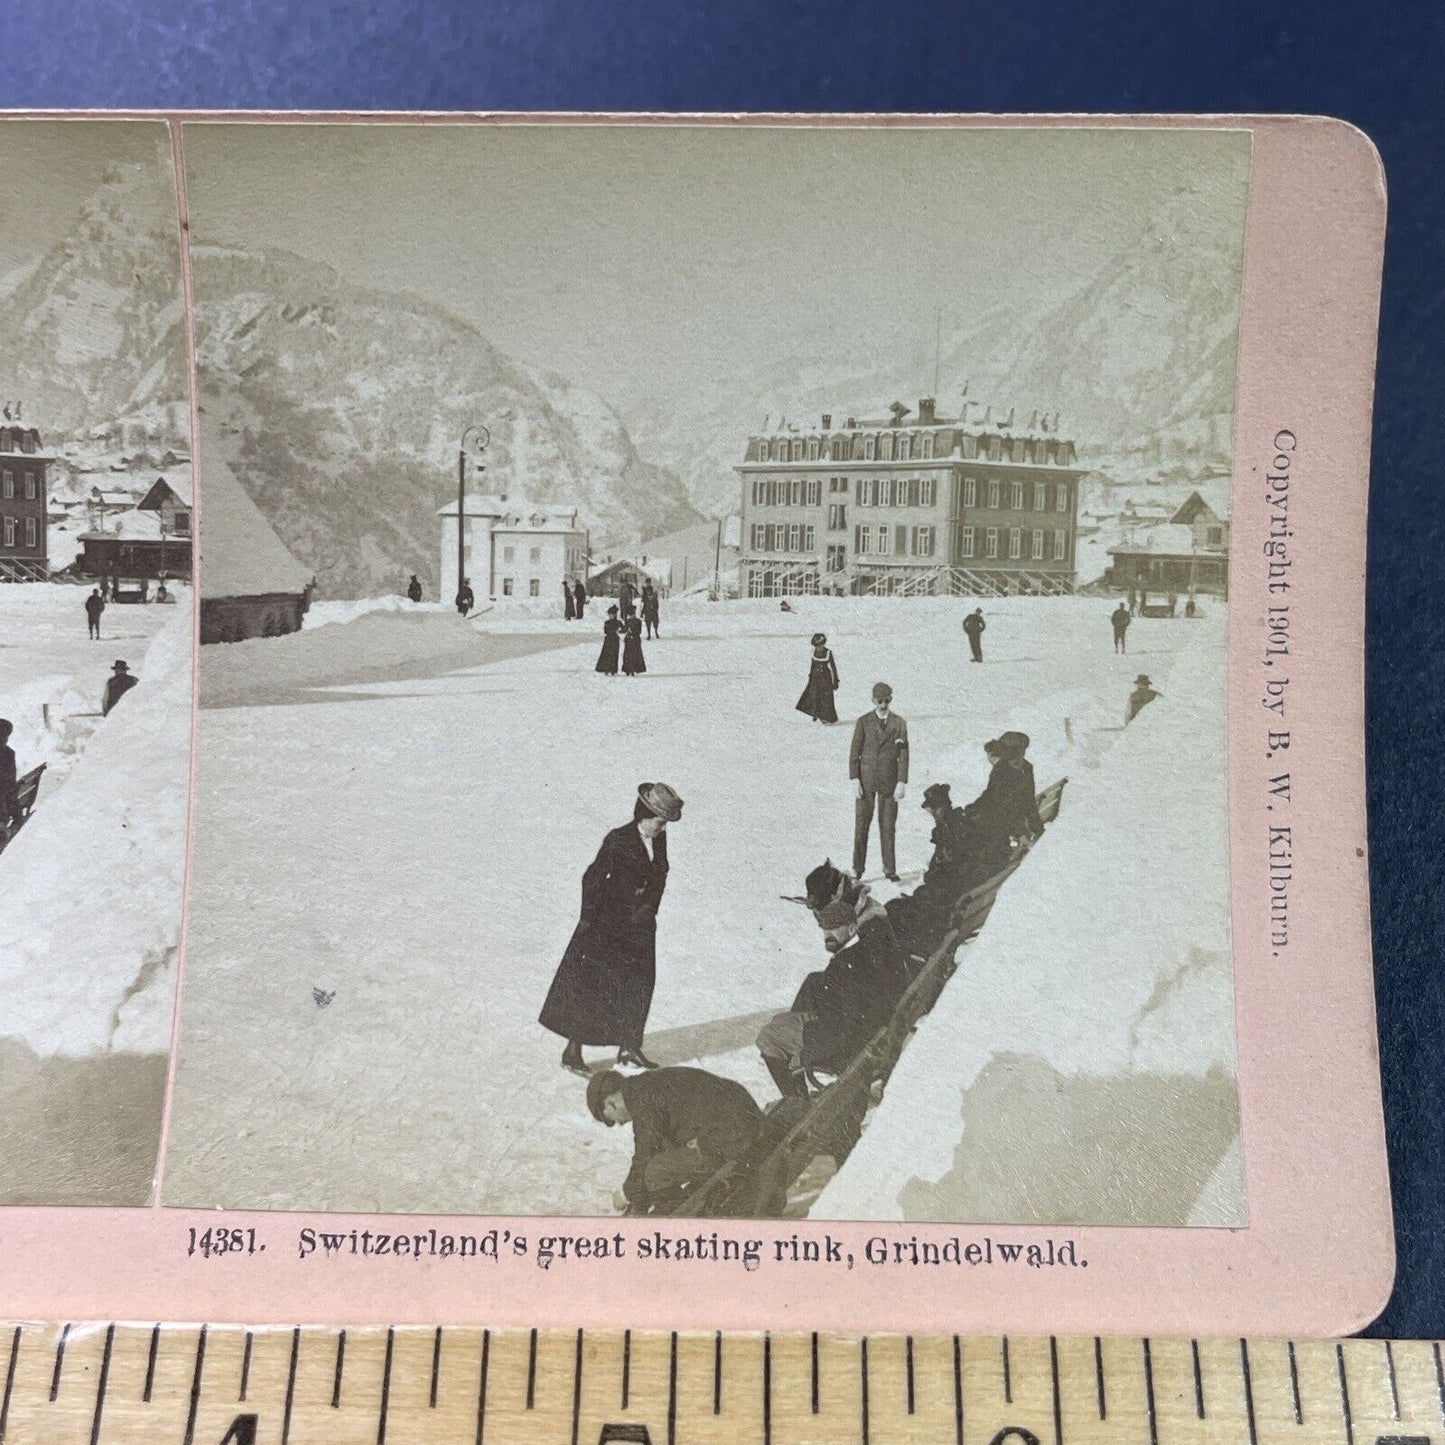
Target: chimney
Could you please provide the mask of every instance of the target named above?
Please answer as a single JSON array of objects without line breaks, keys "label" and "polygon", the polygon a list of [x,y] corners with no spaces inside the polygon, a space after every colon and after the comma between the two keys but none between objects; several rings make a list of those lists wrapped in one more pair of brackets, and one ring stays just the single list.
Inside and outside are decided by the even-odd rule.
[{"label": "chimney", "polygon": [[920,398],[918,405],[918,421],[920,425],[930,426],[935,424],[935,410],[936,400],[932,397]]},{"label": "chimney", "polygon": [[823,413],[821,419],[821,428],[824,432],[830,430],[832,418],[830,413]]}]

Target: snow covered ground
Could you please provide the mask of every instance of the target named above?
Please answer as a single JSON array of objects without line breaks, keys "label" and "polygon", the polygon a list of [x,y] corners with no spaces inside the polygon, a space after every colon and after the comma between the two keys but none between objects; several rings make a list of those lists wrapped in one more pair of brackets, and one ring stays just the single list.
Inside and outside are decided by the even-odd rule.
[{"label": "snow covered ground", "polygon": [[[0,894],[22,902],[0,916],[0,1145],[7,1160],[0,1201],[142,1203],[149,1197],[161,1116],[181,919],[190,746],[192,608],[184,587],[175,606],[110,606],[102,618],[102,641],[87,641],[81,588],[33,585],[1,588],[0,712],[17,723],[12,741],[22,773],[42,760],[48,765],[34,814],[0,856]],[[141,681],[103,721],[99,716],[101,690],[115,658],[124,657]]]},{"label": "snow covered ground", "polygon": [[[601,616],[580,624],[498,611],[467,624],[496,659],[396,681],[369,681],[346,635],[368,618],[317,626],[288,641],[315,649],[320,688],[266,705],[219,706],[205,679],[240,648],[204,648],[195,854],[180,1049],[164,1195],[169,1204],[397,1211],[605,1214],[630,1157],[630,1131],[600,1129],[586,1113],[579,1081],[558,1067],[561,1045],[535,1018],[576,918],[580,878],[606,830],[629,817],[637,783],[661,778],[682,792],[687,810],[670,832],[672,874],[658,924],[659,971],[647,1048],[662,1063],[698,1061],[773,1097],[752,1042],[762,1019],[789,1003],[803,974],[825,961],[815,924],[783,900],[822,858],[849,859],[852,822],[847,720],[866,710],[872,682],[888,679],[912,735],[912,779],[898,826],[901,867],[926,863],[930,822],[919,806],[925,784],[946,779],[964,801],[985,782],[984,740],[1009,727],[1029,731],[1039,784],[1069,774],[1068,811],[1117,746],[1134,673],[1148,670],[1171,708],[1176,675],[1198,671],[1190,705],[1222,713],[1223,617],[1136,622],[1127,658],[1113,655],[1106,599],[1007,599],[986,604],[985,665],[968,663],[959,601],[801,598],[787,615],[772,601],[665,605],[662,640],[647,644],[648,675],[636,680],[593,673]],[[828,632],[842,675],[838,727],[821,727],[795,711],[815,628]],[[1158,916],[1150,868],[1128,830],[1107,840],[1121,874],[1136,880],[1140,915]],[[1061,935],[1072,919],[1066,879],[1054,891]],[[396,615],[392,625],[456,627],[441,610],[430,620]],[[1189,764],[1223,778],[1223,756],[1201,755]],[[937,1081],[941,1098],[958,1099],[958,1069]],[[1153,961],[1122,959],[1143,988]],[[1023,894],[1032,875],[1022,871],[1008,887]],[[294,688],[293,658],[277,660]]]}]

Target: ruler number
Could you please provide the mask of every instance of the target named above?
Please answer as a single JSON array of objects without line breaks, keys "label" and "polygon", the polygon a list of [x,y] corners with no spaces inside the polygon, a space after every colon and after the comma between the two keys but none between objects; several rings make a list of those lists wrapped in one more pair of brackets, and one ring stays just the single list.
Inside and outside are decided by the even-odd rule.
[{"label": "ruler number", "polygon": [[235,1418],[218,1445],[257,1445],[258,1416],[254,1414],[239,1414]]},{"label": "ruler number", "polygon": [[1011,1437],[1015,1437],[1024,1445],[1040,1445],[1038,1437],[1030,1431],[1022,1427],[1008,1426],[997,1432],[990,1442],[990,1445],[1004,1445]]}]

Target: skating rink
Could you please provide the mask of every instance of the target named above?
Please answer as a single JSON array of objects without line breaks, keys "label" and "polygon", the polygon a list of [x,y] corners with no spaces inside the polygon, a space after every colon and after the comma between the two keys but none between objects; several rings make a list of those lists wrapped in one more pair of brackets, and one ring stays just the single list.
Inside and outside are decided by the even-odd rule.
[{"label": "skating rink", "polygon": [[[868,709],[871,684],[886,679],[911,733],[911,778],[898,821],[899,866],[907,875],[927,863],[931,822],[919,805],[927,783],[949,781],[956,804],[970,800],[987,780],[983,742],[1009,727],[1028,731],[1038,784],[1099,769],[1118,742],[1135,673],[1147,672],[1168,703],[1175,668],[1222,667],[1224,604],[1208,598],[1201,619],[1135,620],[1125,657],[1114,654],[1107,598],[989,599],[983,665],[971,664],[960,624],[971,600],[797,598],[786,615],[773,600],[663,605],[663,638],[646,643],[648,675],[635,679],[594,674],[602,617],[594,607],[583,624],[490,613],[471,625],[499,643],[499,660],[395,681],[341,681],[350,621],[303,633],[325,685],[206,707],[204,668],[226,668],[225,648],[204,650],[194,854],[180,1044],[163,1195],[170,1205],[353,1211],[591,1215],[608,1212],[630,1159],[631,1133],[592,1122],[579,1080],[558,1066],[562,1045],[535,1017],[577,917],[581,876],[607,830],[628,820],[639,781],[666,780],[686,799],[683,819],[669,830],[671,877],[658,921],[658,976],[646,1048],[661,1063],[697,1062],[745,1082],[762,1103],[775,1095],[751,1042],[762,1020],[789,1004],[804,974],[827,961],[815,923],[786,900],[825,856],[848,865],[853,811],[847,756],[852,720]],[[819,725],[796,711],[815,629],[827,632],[841,675],[838,726]],[[1223,757],[1188,760],[1223,775]],[[1028,864],[1007,887],[1028,889]],[[1137,866],[1122,838],[1120,868]]]}]

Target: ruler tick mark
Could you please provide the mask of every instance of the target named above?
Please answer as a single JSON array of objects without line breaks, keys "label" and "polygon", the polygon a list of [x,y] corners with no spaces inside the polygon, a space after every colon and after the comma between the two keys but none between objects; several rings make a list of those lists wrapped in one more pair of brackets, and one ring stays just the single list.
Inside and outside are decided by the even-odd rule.
[{"label": "ruler tick mark", "polygon": [[1198,1339],[1191,1339],[1191,1348],[1195,1395],[1196,1415],[1198,1419],[1203,1420],[1206,1414]]},{"label": "ruler tick mark", "polygon": [[[253,1343],[253,1336],[251,1331],[246,1331],[245,1338],[238,1401],[242,1403],[246,1401]],[[157,1332],[160,1326],[156,1326]]]},{"label": "ruler tick mark", "polygon": [[15,1377],[22,1331],[18,1324],[13,1331],[3,1397],[0,1397],[0,1445],[2,1445],[6,1437],[9,1413]]},{"label": "ruler tick mark", "polygon": [[282,1424],[281,1445],[289,1445],[289,1441],[301,1331],[298,1326],[293,1330]]},{"label": "ruler tick mark", "polygon": [[389,1327],[387,1331],[385,1355],[381,1390],[377,1445],[385,1445],[394,1347],[394,1328]]},{"label": "ruler tick mark", "polygon": [[1442,1423],[1445,1423],[1445,1362],[1442,1362],[1441,1346],[1437,1341],[1432,1347],[1435,1367],[1437,1390],[1437,1395]]},{"label": "ruler tick mark", "polygon": [[346,1329],[341,1329],[338,1335],[334,1372],[333,1389],[331,1400],[331,1408],[338,1409],[340,1405],[346,1343]]},{"label": "ruler tick mark", "polygon": [[[161,1327],[158,1322],[153,1328],[150,1340],[147,1369],[143,1390],[142,1399],[143,1403],[150,1403],[152,1396],[153,1385],[161,1331]],[[244,1375],[241,1398],[245,1398]]]},{"label": "ruler tick mark", "polygon": [[720,1414],[721,1406],[723,1339],[722,1334],[719,1330],[715,1333],[714,1350],[714,1369],[713,1412],[715,1416]]},{"label": "ruler tick mark", "polygon": [[64,1356],[71,1327],[71,1323],[66,1323],[63,1327],[57,1347],[49,1395],[49,1399],[52,1403],[57,1399],[61,1377]]},{"label": "ruler tick mark", "polygon": [[962,1383],[962,1340],[956,1333],[953,1338],[954,1405],[955,1421],[955,1445],[964,1445],[964,1413]]},{"label": "ruler tick mark", "polygon": [[442,1330],[439,1325],[435,1330],[433,1346],[429,1399],[429,1408],[435,1409],[437,1405],[438,1384],[442,1342]]},{"label": "ruler tick mark", "polygon": [[1054,1434],[1055,1445],[1062,1445],[1062,1412],[1057,1341],[1055,1336],[1049,1336]]},{"label": "ruler tick mark", "polygon": [[107,1328],[90,1439],[90,1445],[98,1445],[114,1340],[115,1326],[112,1322]]},{"label": "ruler tick mark", "polygon": [[1151,1445],[1158,1445],[1159,1439],[1152,1365],[1151,1342],[1146,1336],[1143,1340],[1143,1356],[1146,1390],[1146,1398],[1149,1432]]},{"label": "ruler tick mark", "polygon": [[208,1327],[203,1324],[198,1336],[195,1363],[190,1394],[189,1410],[184,1438],[184,1445],[193,1445],[201,1392],[202,1375],[205,1355]]},{"label": "ruler tick mark", "polygon": [[1385,1340],[1385,1350],[1389,1382],[1391,1391],[1393,1419],[1397,1422],[1401,1419],[1398,1383],[1394,1357],[1391,1341]]},{"label": "ruler tick mark", "polygon": [[819,1413],[819,1337],[816,1331],[811,1334],[811,1412],[815,1415]]},{"label": "ruler tick mark", "polygon": [[1101,1339],[1094,1336],[1094,1350],[1097,1401],[1099,1420],[1107,1420],[1107,1403],[1105,1379]]},{"label": "ruler tick mark", "polygon": [[1354,1445],[1354,1434],[1352,1412],[1342,1343],[1336,1343],[1336,1349],[1338,1374],[1347,1445]]},{"label": "ruler tick mark", "polygon": [[1009,1340],[1005,1334],[1001,1341],[1001,1354],[1005,1403],[1012,1403],[1012,1393]]},{"label": "ruler tick mark", "polygon": [[1243,1379],[1249,1437],[1251,1445],[1258,1445],[1257,1428],[1255,1412],[1252,1377],[1247,1341],[1241,1337],[1240,1342],[1241,1371]]},{"label": "ruler tick mark", "polygon": [[771,1335],[765,1332],[764,1337],[763,1372],[763,1431],[764,1445],[771,1445]]},{"label": "ruler tick mark", "polygon": [[862,1445],[869,1445],[870,1432],[869,1407],[868,1342],[867,1335],[861,1338],[860,1363],[861,1409],[861,1435]]},{"label": "ruler tick mark", "polygon": [[479,1375],[477,1418],[475,1437],[475,1445],[483,1445],[489,1366],[490,1330],[483,1330],[482,1347]]},{"label": "ruler tick mark", "polygon": [[630,1381],[631,1331],[625,1330],[623,1340],[623,1356],[621,1390],[621,1407],[624,1411],[629,1407]]},{"label": "ruler tick mark", "polygon": [[675,1445],[676,1437],[678,1336],[676,1332],[672,1332],[670,1338],[667,1432],[668,1445]]},{"label": "ruler tick mark", "polygon": [[1303,1424],[1302,1405],[1299,1382],[1295,1345],[1292,1340],[1287,1342],[1288,1357],[1295,1422],[1298,1426]]},{"label": "ruler tick mark", "polygon": [[526,1408],[529,1412],[534,1409],[538,1334],[537,1328],[533,1328],[530,1332],[526,1397]]},{"label": "ruler tick mark", "polygon": [[905,1361],[906,1365],[906,1395],[907,1413],[912,1416],[915,1412],[914,1339],[910,1334],[906,1339]]},{"label": "ruler tick mark", "polygon": [[[583,1358],[583,1331],[580,1327],[576,1333],[574,1364],[573,1399],[571,1434],[571,1445],[578,1445],[580,1425],[580,1409],[582,1390]],[[432,1403],[435,1406],[435,1377],[434,1375]]]}]

